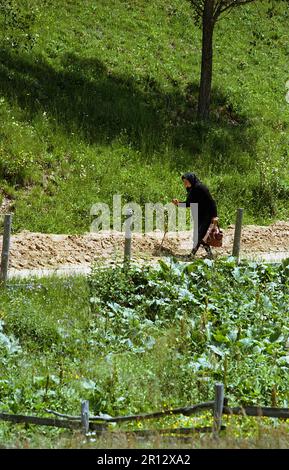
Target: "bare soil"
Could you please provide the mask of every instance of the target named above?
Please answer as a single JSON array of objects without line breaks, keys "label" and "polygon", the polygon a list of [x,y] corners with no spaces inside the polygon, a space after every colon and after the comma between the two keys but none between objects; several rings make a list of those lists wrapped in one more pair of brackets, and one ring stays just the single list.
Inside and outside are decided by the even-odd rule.
[{"label": "bare soil", "polygon": [[[62,266],[87,266],[96,261],[113,263],[123,258],[124,242],[124,233],[114,231],[97,233],[89,233],[82,235],[62,235],[35,233],[24,231],[12,236],[9,267],[19,270],[40,268],[58,268]],[[132,239],[132,246],[133,260],[156,260],[161,257],[172,255],[180,259],[185,259],[192,247],[192,232],[167,233],[163,241],[163,233],[155,231],[144,235],[134,232]],[[242,228],[242,257],[248,257],[252,254],[262,257],[263,254],[278,254],[289,252],[289,221],[280,221],[268,226],[247,225]],[[230,225],[224,232],[224,243],[222,248],[212,248],[215,255],[229,255],[232,251],[234,232],[234,225]],[[197,257],[205,257],[205,251],[200,247]],[[0,239],[0,250],[2,243]]]}]

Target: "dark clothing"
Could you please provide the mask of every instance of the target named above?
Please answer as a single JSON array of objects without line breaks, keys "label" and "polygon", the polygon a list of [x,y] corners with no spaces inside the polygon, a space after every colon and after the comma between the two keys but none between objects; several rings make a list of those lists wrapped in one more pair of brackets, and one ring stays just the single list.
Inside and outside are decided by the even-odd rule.
[{"label": "dark clothing", "polygon": [[216,204],[209,191],[207,187],[203,183],[197,182],[194,187],[188,188],[188,192],[187,197],[185,203],[186,203],[186,207],[190,207],[190,203],[198,203],[198,218],[208,217],[212,218],[217,216],[217,209]]},{"label": "dark clothing", "polygon": [[[186,179],[187,180],[191,183],[192,187],[196,185],[198,183],[200,183],[200,181],[194,173],[185,173],[182,177],[182,179]],[[189,190],[188,188],[187,190]]]},{"label": "dark clothing", "polygon": [[202,239],[206,234],[211,222],[211,218],[217,217],[217,207],[215,202],[210,193],[208,188],[202,183],[198,179],[193,173],[187,173],[181,178],[189,180],[192,185],[190,188],[187,188],[187,197],[185,202],[186,207],[190,207],[190,203],[198,203],[198,243],[200,243]]},{"label": "dark clothing", "polygon": [[200,216],[198,216],[198,243],[201,243],[202,240],[205,236],[211,223],[211,217],[206,217],[200,218]]}]

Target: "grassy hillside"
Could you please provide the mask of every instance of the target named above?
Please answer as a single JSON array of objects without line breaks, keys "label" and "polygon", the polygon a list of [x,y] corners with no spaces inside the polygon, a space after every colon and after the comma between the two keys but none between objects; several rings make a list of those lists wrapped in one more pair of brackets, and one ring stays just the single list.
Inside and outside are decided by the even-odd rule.
[{"label": "grassy hillside", "polygon": [[123,200],[144,203],[150,201],[168,202],[172,197],[184,197],[179,175],[186,170],[195,171],[209,186],[218,202],[222,225],[233,222],[236,206],[245,207],[245,222],[267,223],[274,218],[288,218],[288,142],[289,106],[285,99],[285,83],[288,78],[288,9],[282,1],[272,17],[269,2],[255,3],[237,10],[218,23],[215,36],[212,120],[207,126],[200,126],[195,119],[200,64],[201,34],[194,21],[188,0],[47,0],[40,5],[36,0],[22,1],[35,11],[33,30],[35,44],[32,50],[21,48],[15,51],[7,38],[8,32],[3,30],[0,57],[0,182],[1,196],[10,198],[15,211],[14,230],[26,229],[47,232],[75,232],[88,231],[90,222],[89,211],[91,204],[100,201],[112,204],[112,194],[123,194]]}]

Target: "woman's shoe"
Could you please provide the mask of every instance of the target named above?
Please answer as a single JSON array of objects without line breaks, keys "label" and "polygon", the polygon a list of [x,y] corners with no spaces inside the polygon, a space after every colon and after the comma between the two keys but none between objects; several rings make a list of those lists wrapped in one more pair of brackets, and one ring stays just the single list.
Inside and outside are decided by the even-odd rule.
[{"label": "woman's shoe", "polygon": [[197,251],[197,249],[193,248],[189,254],[188,257],[188,259],[194,259]]},{"label": "woman's shoe", "polygon": [[212,259],[213,257],[213,253],[211,247],[208,245],[204,245],[204,247],[209,258]]}]

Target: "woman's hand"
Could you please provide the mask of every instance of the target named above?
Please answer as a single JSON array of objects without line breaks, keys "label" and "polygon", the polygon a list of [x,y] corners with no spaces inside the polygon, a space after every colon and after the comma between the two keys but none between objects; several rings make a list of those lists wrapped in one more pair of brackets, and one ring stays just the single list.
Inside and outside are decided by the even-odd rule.
[{"label": "woman's hand", "polygon": [[180,201],[177,199],[172,199],[172,203],[177,206],[178,206],[178,205]]}]

